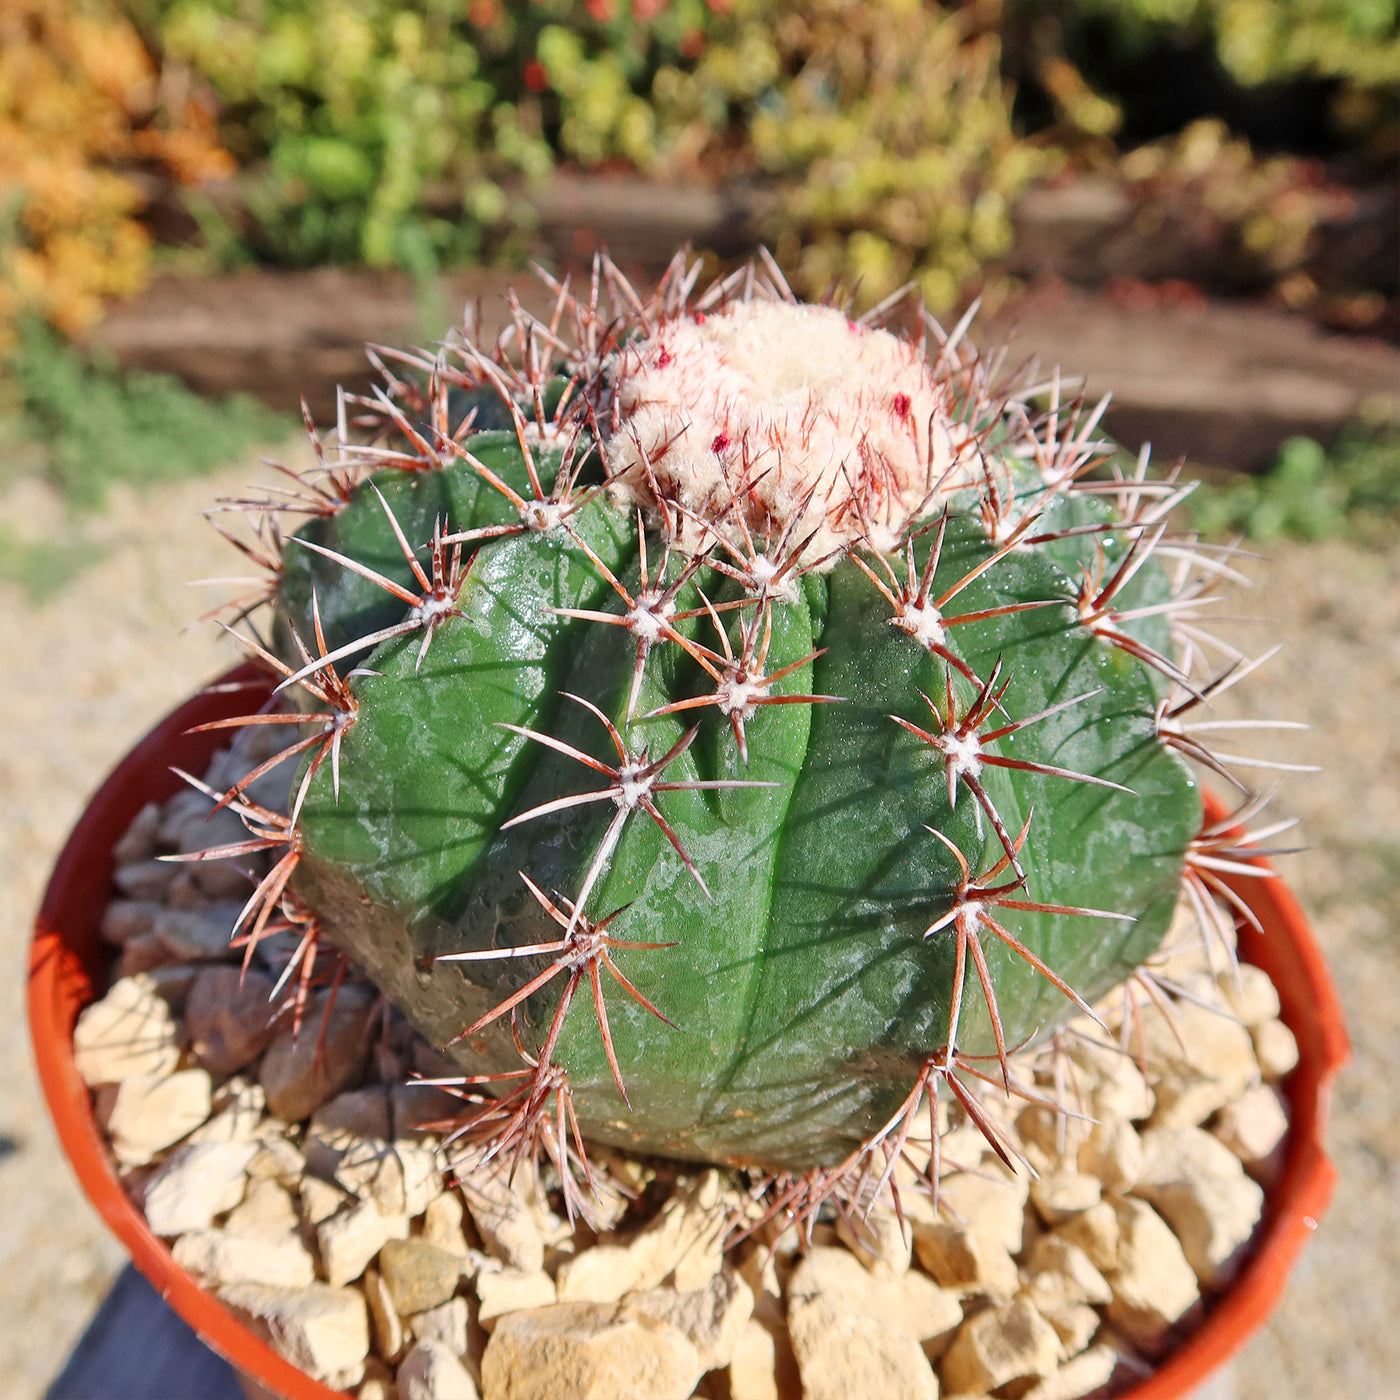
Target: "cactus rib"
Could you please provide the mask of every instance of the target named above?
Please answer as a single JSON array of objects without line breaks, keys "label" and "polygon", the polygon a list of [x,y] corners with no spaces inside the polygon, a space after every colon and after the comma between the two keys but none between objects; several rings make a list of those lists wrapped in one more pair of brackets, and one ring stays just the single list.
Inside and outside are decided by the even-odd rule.
[{"label": "cactus rib", "polygon": [[[1253,668],[1199,626],[1230,559],[1168,535],[1166,515],[1189,488],[1120,460],[1098,434],[1103,411],[1061,381],[1004,389],[999,363],[919,311],[915,338],[884,328],[893,304],[866,314],[797,303],[770,259],[696,293],[698,271],[678,258],[649,298],[600,258],[584,290],[546,276],[553,310],[537,321],[516,302],[495,346],[450,338],[436,352],[375,352],[386,387],[342,400],[312,476],[268,502],[245,553],[277,579],[270,642],[248,642],[305,712],[247,717],[249,723],[313,725],[224,796],[254,832],[247,849],[286,849],[240,917],[240,936],[255,942],[280,918],[339,943],[418,1027],[457,1058],[465,1109],[452,1141],[474,1158],[545,1154],[570,1182],[592,1180],[584,1139],[747,1168],[784,1210],[886,1189],[919,1105],[946,1093],[1005,1151],[969,1083],[1017,1091],[1008,1057],[1123,981],[1159,943],[1181,883],[1206,922],[1233,853],[1200,832],[1199,794],[1185,758],[1226,774],[1254,760],[1214,756],[1191,712]],[[292,817],[280,822],[246,795],[255,778],[293,757],[301,762]],[[308,518],[283,548],[280,513],[300,509]],[[1206,649],[1224,651],[1226,670],[1201,677]],[[627,993],[604,1005],[602,971]]]}]

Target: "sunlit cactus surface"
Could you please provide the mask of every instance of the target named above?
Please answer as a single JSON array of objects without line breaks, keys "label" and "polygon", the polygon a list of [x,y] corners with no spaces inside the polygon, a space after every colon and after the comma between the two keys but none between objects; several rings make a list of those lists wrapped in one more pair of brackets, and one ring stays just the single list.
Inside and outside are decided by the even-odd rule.
[{"label": "sunlit cactus surface", "polygon": [[267,721],[305,725],[291,818],[260,817],[265,841],[286,846],[245,920],[252,937],[287,920],[345,950],[412,1022],[462,1066],[460,1143],[546,1153],[572,1171],[589,1141],[782,1175],[847,1169],[906,1120],[922,1094],[1007,1075],[1007,1056],[1081,1013],[1152,954],[1168,925],[1202,813],[1183,714],[1197,703],[1195,605],[1216,571],[1165,531],[1177,492],[1099,441],[1098,419],[1053,378],[1007,390],[1005,366],[903,302],[864,315],[794,301],[771,261],[698,293],[682,261],[647,298],[604,261],[580,290],[554,284],[554,312],[538,320],[517,309],[497,342],[454,336],[438,351],[381,359],[386,388],[342,405],[341,424],[285,502],[310,514],[291,536],[265,525],[273,619],[259,648],[297,708]]}]

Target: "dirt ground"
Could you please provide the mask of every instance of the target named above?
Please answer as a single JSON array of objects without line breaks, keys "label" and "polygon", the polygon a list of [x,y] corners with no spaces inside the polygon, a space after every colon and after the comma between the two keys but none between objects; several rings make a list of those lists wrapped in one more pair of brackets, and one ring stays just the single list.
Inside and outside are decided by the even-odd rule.
[{"label": "dirt ground", "polygon": [[[1399,529],[1382,544],[1287,545],[1247,567],[1257,582],[1236,610],[1258,621],[1228,624],[1242,646],[1256,651],[1282,639],[1285,651],[1218,707],[1222,714],[1252,713],[1310,721],[1308,733],[1277,732],[1256,748],[1279,758],[1324,764],[1322,774],[1291,777],[1275,802],[1279,813],[1299,816],[1308,852],[1288,858],[1286,874],[1313,915],[1348,1009],[1356,1059],[1337,1087],[1330,1143],[1342,1177],[1336,1202],[1293,1279],[1283,1306],[1236,1368],[1239,1400],[1400,1400],[1400,1124],[1390,1072],[1400,1061],[1400,954],[1395,939],[1400,909],[1400,542]],[[122,753],[175,702],[230,663],[235,649],[211,627],[179,630],[207,606],[185,580],[242,571],[238,558],[195,518],[216,495],[239,488],[264,469],[248,463],[147,497],[117,492],[107,513],[81,527],[96,556],[92,564],[39,607],[15,586],[0,583],[0,648],[7,680],[0,697],[0,959],[0,1286],[0,1373],[13,1400],[37,1400],[58,1370],[124,1260],[62,1161],[34,1080],[23,1011],[24,965],[29,928],[50,866],[88,794]],[[0,497],[0,527],[39,536],[62,524],[61,508],[44,489],[28,483]]]}]

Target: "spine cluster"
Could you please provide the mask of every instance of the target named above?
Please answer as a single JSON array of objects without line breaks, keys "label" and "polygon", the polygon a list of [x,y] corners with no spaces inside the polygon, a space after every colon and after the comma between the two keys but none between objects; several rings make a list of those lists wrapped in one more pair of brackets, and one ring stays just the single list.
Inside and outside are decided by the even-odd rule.
[{"label": "spine cluster", "polygon": [[[988,357],[902,299],[855,319],[839,306],[800,307],[770,259],[695,294],[696,271],[679,258],[648,300],[601,258],[584,293],[552,280],[553,313],[535,319],[512,300],[510,325],[488,350],[468,328],[432,354],[370,351],[384,383],[369,397],[344,396],[329,440],[311,432],[318,465],[265,497],[224,503],[251,523],[251,535],[228,534],[262,574],[224,623],[279,677],[284,706],[225,724],[286,726],[304,732],[219,798],[250,825],[245,850],[281,853],[246,905],[235,933],[248,945],[289,926],[301,940],[288,974],[300,1005],[324,971],[323,944],[337,940],[420,1025],[482,1070],[452,1081],[465,1103],[457,1141],[478,1155],[548,1156],[567,1183],[590,1174],[584,1136],[745,1164],[771,1184],[774,1208],[809,1214],[832,1192],[866,1203],[886,1187],[922,1104],[929,1103],[937,1183],[937,1093],[944,1087],[1002,1152],[1002,1137],[973,1092],[979,1080],[1016,1090],[1007,1056],[1051,1014],[1006,967],[1027,967],[1073,1015],[1106,989],[1075,985],[1056,963],[1067,946],[1096,977],[1128,948],[1155,946],[1165,921],[1156,866],[1124,908],[1054,898],[1052,870],[1117,859],[1090,827],[1096,803],[1138,801],[1137,825],[1160,790],[1168,860],[1208,939],[1242,911],[1221,877],[1251,869],[1234,828],[1263,805],[1236,772],[1257,760],[1213,753],[1199,710],[1258,665],[1206,629],[1221,584],[1235,578],[1228,551],[1171,533],[1169,517],[1191,488],[1123,460],[1097,435],[1102,409],[1026,372],[1008,389],[1004,357]],[[842,744],[847,713],[861,754],[886,756],[892,806],[931,783],[942,805],[895,844],[943,882],[924,896],[876,907],[897,882],[861,875],[869,925],[943,979],[933,1007],[890,1009],[886,1078],[854,1068],[853,1108],[819,1153],[662,1127],[654,1140],[627,1115],[667,1118],[657,1095],[699,1093],[737,1117],[796,1112],[768,1083],[737,1096],[755,1051],[735,1048],[729,1080],[656,1082],[627,1056],[688,1029],[671,982],[692,928],[649,916],[654,887],[621,901],[648,830],[693,886],[675,909],[714,908],[744,843],[715,855],[730,829],[760,829],[766,804],[846,781],[816,746]],[[378,707],[391,686],[437,685],[435,666],[511,603],[509,585],[554,570],[518,607],[544,640],[533,663],[556,677],[582,674],[569,654],[625,657],[620,688],[586,695],[555,685],[530,721],[481,719],[505,757],[479,771],[504,794],[480,846],[489,874],[448,922],[431,902],[388,934],[394,875],[325,853],[324,829],[354,804],[395,835],[409,823],[374,806],[385,782],[363,752],[385,748]],[[1228,826],[1202,830],[1184,758],[1237,788],[1241,807]],[[287,815],[259,807],[245,789],[293,757],[302,764]],[[817,939],[822,994],[837,999],[889,951],[854,971]],[[586,1002],[622,1117],[586,1069],[577,1006]],[[333,916],[338,880],[375,913],[348,937]],[[1098,680],[1029,705],[1038,669]],[[567,884],[554,857],[528,869],[531,844],[580,847]],[[1137,745],[1079,735],[1136,725]],[[848,676],[859,695],[822,691],[821,675]],[[1101,769],[1052,760],[1100,747]],[[898,664],[905,684],[871,680],[865,669]],[[866,824],[882,819],[878,795],[860,794]],[[843,622],[841,598],[869,608],[854,626]],[[868,838],[827,825],[832,848]],[[796,778],[778,771],[790,751],[808,766]],[[515,762],[534,765],[526,782],[501,775]],[[873,697],[904,696],[884,714]]]}]

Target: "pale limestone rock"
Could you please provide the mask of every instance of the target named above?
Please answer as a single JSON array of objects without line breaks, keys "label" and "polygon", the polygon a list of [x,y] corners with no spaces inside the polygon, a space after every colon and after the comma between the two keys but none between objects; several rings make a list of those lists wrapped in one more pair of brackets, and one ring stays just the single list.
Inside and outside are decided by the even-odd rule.
[{"label": "pale limestone rock", "polygon": [[1171,1225],[1186,1257],[1203,1286],[1217,1289],[1230,1281],[1243,1246],[1248,1242],[1262,1214],[1263,1192],[1245,1173],[1239,1158],[1211,1134],[1196,1128],[1170,1129],[1150,1129],[1143,1135],[1144,1165],[1133,1194],[1149,1202]]},{"label": "pale limestone rock", "polygon": [[315,1279],[314,1261],[298,1236],[292,1233],[273,1237],[233,1234],[222,1229],[195,1230],[180,1237],[172,1247],[172,1255],[177,1263],[202,1280],[213,1285],[254,1284],[280,1288],[296,1288],[310,1285]]},{"label": "pale limestone rock", "polygon": [[[881,1206],[872,1210],[868,1215],[838,1216],[836,1227],[838,1237],[866,1268],[873,1272],[898,1277],[908,1271],[912,1257],[912,1232],[907,1224],[902,1224],[892,1208]],[[905,1199],[911,1199],[916,1193],[910,1193]]]},{"label": "pale limestone rock", "polygon": [[1120,1194],[1126,1193],[1135,1181],[1141,1168],[1142,1152],[1140,1137],[1130,1122],[1122,1119],[1113,1119],[1094,1125],[1078,1149],[1077,1162],[1080,1171],[1095,1177],[1100,1181],[1103,1191]]},{"label": "pale limestone rock", "polygon": [[[242,908],[242,900],[231,900],[194,908],[165,908],[156,918],[153,930],[156,937],[175,959],[182,962],[210,962],[229,958],[237,952],[230,947],[232,931]],[[239,875],[245,898],[249,887],[246,877]],[[241,830],[242,825],[235,815],[234,820]]]},{"label": "pale limestone rock", "polygon": [[89,1005],[80,1013],[73,1034],[75,1067],[85,1083],[93,1087],[115,1083],[137,1075],[158,1078],[170,1075],[177,1067],[180,1056],[174,1017],[149,974],[140,973],[117,980],[102,999]]},{"label": "pale limestone rock", "polygon": [[1060,1358],[1060,1342],[1057,1333],[1025,1297],[978,1312],[963,1325],[940,1363],[940,1375],[948,1391],[980,1394],[1028,1377],[1043,1377],[1054,1373]]},{"label": "pale limestone rock", "polygon": [[914,1229],[914,1247],[921,1264],[943,1288],[961,1293],[1008,1299],[1015,1291],[1019,1282],[1015,1262],[1003,1244],[988,1235],[962,1227],[941,1222],[936,1224],[915,1224]]},{"label": "pale limestone rock", "polygon": [[1153,1127],[1174,1128],[1196,1126],[1256,1081],[1259,1073],[1248,1029],[1228,1016],[1188,1002],[1178,1002],[1172,1009],[1171,1023],[1155,1005],[1142,1010],[1143,1037],[1147,1059],[1157,1068],[1156,1105],[1151,1121]]},{"label": "pale limestone rock", "polygon": [[482,1390],[493,1400],[618,1400],[622,1397],[645,1397],[649,1400],[687,1400],[701,1374],[696,1350],[680,1330],[608,1304],[567,1303],[514,1313],[499,1318],[482,1360]]},{"label": "pale limestone rock", "polygon": [[765,1297],[776,1300],[781,1298],[783,1291],[777,1268],[777,1256],[772,1248],[758,1245],[751,1246],[741,1251],[738,1257],[738,1272],[748,1285],[756,1300],[756,1307],[760,1305]]},{"label": "pale limestone rock", "polygon": [[378,1266],[401,1317],[423,1312],[444,1302],[453,1295],[462,1275],[462,1258],[419,1239],[399,1237],[386,1242],[379,1255]]},{"label": "pale limestone rock", "polygon": [[457,1356],[445,1344],[428,1338],[416,1343],[399,1366],[396,1375],[400,1400],[478,1400],[478,1391],[472,1378]]},{"label": "pale limestone rock", "polygon": [[964,1117],[940,1136],[940,1158],[944,1170],[972,1171],[978,1169],[987,1146],[986,1139],[975,1123]]},{"label": "pale limestone rock", "polygon": [[155,918],[163,906],[155,900],[118,899],[110,902],[104,911],[100,925],[100,935],[105,942],[120,946],[132,938],[153,932]]},{"label": "pale limestone rock", "polygon": [[897,1159],[892,1177],[893,1184],[900,1191],[900,1207],[907,1221],[931,1223],[940,1217],[933,1201],[928,1178],[902,1157]]},{"label": "pale limestone rock", "polygon": [[316,1240],[326,1280],[334,1287],[347,1284],[360,1277],[366,1267],[389,1241],[407,1239],[410,1221],[406,1215],[385,1215],[372,1200],[355,1200],[346,1208],[323,1220],[316,1227]]},{"label": "pale limestone rock", "polygon": [[191,1142],[170,1155],[146,1184],[146,1221],[157,1235],[177,1235],[209,1227],[215,1216],[231,1210],[243,1199],[246,1182],[245,1170],[258,1148],[251,1142]]},{"label": "pale limestone rock", "polygon": [[672,1275],[674,1287],[681,1292],[695,1292],[704,1290],[722,1268],[724,1229],[722,1225],[718,1225],[693,1243],[677,1262]]},{"label": "pale limestone rock", "polygon": [[1278,993],[1267,973],[1262,969],[1249,963],[1241,963],[1234,969],[1223,971],[1216,980],[1221,998],[1232,1013],[1252,1029],[1281,1015]]},{"label": "pale limestone rock", "polygon": [[[342,988],[328,1017],[325,1013],[328,994],[318,994],[311,1002],[299,1036],[290,1027],[278,1033],[262,1057],[260,1076],[270,1112],[285,1122],[297,1122],[308,1116],[360,1074],[369,1050],[369,1024],[373,999],[357,989]],[[318,1047],[324,1024],[324,1053]]]},{"label": "pale limestone rock", "polygon": [[1060,1161],[1073,1162],[1081,1144],[1088,1135],[1093,1125],[1084,1117],[1070,1115],[1040,1104],[1031,1104],[1020,1110],[1015,1122],[1015,1135],[1038,1171],[1053,1171]]},{"label": "pale limestone rock", "polygon": [[191,1069],[160,1076],[134,1075],[115,1085],[105,1085],[98,1093],[95,1106],[98,1119],[106,1129],[114,1157],[124,1167],[142,1166],[152,1161],[159,1152],[188,1135],[209,1117],[211,1085],[207,1070]]},{"label": "pale limestone rock", "polygon": [[1118,1216],[1111,1202],[1104,1201],[1059,1226],[1054,1233],[1057,1237],[1075,1245],[1081,1249],[1096,1269],[1103,1271],[1115,1268],[1118,1262],[1119,1232]]},{"label": "pale limestone rock", "polygon": [[694,1266],[685,1272],[686,1282],[702,1288],[719,1268],[719,1249],[725,1229],[726,1205],[721,1199],[718,1173],[712,1170],[695,1180],[678,1187],[655,1220],[625,1244],[600,1244],[560,1264],[557,1279],[559,1301],[613,1303],[628,1292],[656,1287],[675,1271],[680,1279],[688,1255]]},{"label": "pale limestone rock", "polygon": [[747,1323],[736,1344],[729,1366],[729,1383],[731,1400],[780,1400],[777,1376],[777,1356],[773,1335],[760,1322],[751,1318]]},{"label": "pale limestone rock", "polygon": [[682,1293],[668,1288],[631,1293],[623,1301],[624,1307],[675,1327],[684,1333],[696,1348],[702,1370],[707,1371],[728,1365],[753,1313],[754,1297],[748,1285],[735,1272],[726,1269],[715,1275],[706,1290]]},{"label": "pale limestone rock", "polygon": [[[261,1120],[266,1110],[266,1097],[261,1085],[255,1080],[239,1075],[235,1075],[223,1081],[214,1092],[211,1103],[213,1112],[220,1113],[235,1110],[246,1119],[256,1118]],[[284,1130],[282,1124],[269,1122],[261,1125],[266,1130],[280,1135]]]},{"label": "pale limestone rock", "polygon": [[1299,1055],[1297,1043],[1292,1032],[1281,1020],[1271,1020],[1254,1027],[1252,1034],[1253,1046],[1260,1072],[1267,1081],[1281,1078],[1297,1066]]},{"label": "pale limestone rock", "polygon": [[1077,1022],[1083,1033],[1067,1038],[1066,1054],[1077,1070],[1076,1082],[1085,1099],[1084,1109],[1092,1118],[1102,1121],[1117,1118],[1136,1121],[1147,1118],[1154,1110],[1154,1094],[1132,1056],[1115,1043],[1108,1042],[1104,1032],[1084,1018]]},{"label": "pale limestone rock", "polygon": [[464,1230],[464,1209],[462,1200],[455,1190],[448,1190],[434,1198],[425,1208],[421,1238],[441,1249],[465,1259],[469,1251]]},{"label": "pale limestone rock", "polygon": [[298,1147],[279,1134],[269,1132],[258,1140],[258,1151],[247,1167],[250,1178],[274,1180],[291,1190],[297,1189],[301,1182],[305,1167],[304,1158]]},{"label": "pale limestone rock", "polygon": [[250,1180],[243,1200],[228,1216],[224,1225],[226,1232],[233,1235],[267,1238],[276,1238],[296,1231],[299,1223],[296,1207],[290,1193],[275,1180]]},{"label": "pale limestone rock", "polygon": [[937,1400],[939,1388],[932,1366],[917,1342],[908,1332],[891,1327],[874,1317],[843,1310],[829,1297],[817,1296],[797,1300],[789,1307],[788,1328],[800,1371],[804,1400],[848,1400],[855,1396],[879,1396],[883,1400]]},{"label": "pale limestone rock", "polygon": [[299,1191],[303,1219],[310,1227],[317,1227],[348,1205],[352,1198],[339,1186],[309,1175],[300,1180]]},{"label": "pale limestone rock", "polygon": [[235,1076],[214,1092],[211,1103],[211,1117],[188,1136],[190,1142],[250,1142],[268,1135],[270,1128],[281,1128],[265,1119],[265,1096],[260,1085]]},{"label": "pale limestone rock", "polygon": [[415,1340],[434,1340],[442,1343],[459,1356],[467,1355],[469,1336],[470,1312],[466,1298],[455,1296],[446,1302],[405,1319]]},{"label": "pale limestone rock", "polygon": [[1118,1264],[1106,1276],[1114,1294],[1108,1309],[1108,1318],[1133,1345],[1152,1356],[1166,1344],[1172,1326],[1182,1321],[1200,1301],[1198,1282],[1172,1230],[1146,1202],[1129,1197],[1113,1202],[1119,1225]]},{"label": "pale limestone rock", "polygon": [[368,1308],[377,1350],[380,1356],[391,1362],[398,1360],[405,1347],[405,1329],[382,1278],[373,1267],[365,1269],[362,1287]]},{"label": "pale limestone rock", "polygon": [[1063,1356],[1072,1356],[1083,1350],[1093,1338],[1101,1323],[1100,1312],[1077,1296],[1080,1291],[1063,1275],[1050,1271],[1034,1273],[1022,1293],[1055,1330],[1060,1340]]},{"label": "pale limestone rock", "polygon": [[233,1285],[219,1290],[219,1297],[272,1343],[278,1351],[320,1380],[357,1384],[370,1348],[368,1314],[363,1294],[357,1289],[314,1284],[295,1290],[270,1288],[258,1285]]},{"label": "pale limestone rock", "polygon": [[913,1270],[898,1278],[884,1277],[868,1272],[853,1255],[843,1248],[816,1246],[790,1275],[787,1291],[790,1304],[822,1297],[841,1312],[874,1320],[923,1342],[950,1334],[962,1319],[962,1308],[957,1297]]},{"label": "pale limestone rock", "polygon": [[516,1173],[516,1181],[512,1182],[509,1163],[493,1163],[468,1174],[461,1184],[462,1195],[475,1227],[485,1247],[509,1268],[527,1273],[540,1272],[544,1262],[544,1244],[526,1196],[526,1172]]},{"label": "pale limestone rock", "polygon": [[1017,1258],[1021,1259],[1033,1248],[1035,1244],[1047,1231],[1047,1227],[1033,1204],[1028,1201],[1025,1211],[1022,1238],[1022,1249]]},{"label": "pale limestone rock", "polygon": [[1111,1300],[1112,1292],[1108,1282],[1083,1249],[1064,1237],[1061,1232],[1042,1236],[1030,1252],[1027,1267],[1032,1276],[1032,1285],[1042,1276],[1053,1277],[1067,1298],[1074,1302],[1104,1305]]},{"label": "pale limestone rock", "polygon": [[[733,1194],[725,1195],[717,1172],[710,1171],[695,1181],[679,1186],[663,1211],[663,1216],[672,1211],[674,1215],[643,1252],[644,1266],[639,1276],[638,1288],[652,1288],[667,1276],[658,1272],[673,1247],[679,1245],[679,1253],[671,1270],[677,1290],[688,1292],[704,1289],[719,1271],[723,1262],[723,1246]],[[637,1244],[648,1236],[645,1230]]]},{"label": "pale limestone rock", "polygon": [[312,1173],[334,1181],[352,1194],[368,1196],[372,1194],[373,1183],[391,1149],[387,1139],[378,1137],[365,1138],[346,1133],[337,1133],[333,1142],[318,1134],[314,1138],[309,1135],[306,1144],[308,1168]]},{"label": "pale limestone rock", "polygon": [[497,1318],[517,1311],[550,1306],[557,1300],[554,1282],[544,1271],[528,1272],[506,1268],[498,1271],[478,1273],[475,1284],[479,1305],[477,1316],[480,1323],[489,1330]]},{"label": "pale limestone rock", "polygon": [[[597,1222],[596,1229],[599,1234],[615,1230],[630,1207],[632,1198],[625,1194],[623,1188],[640,1195],[654,1176],[653,1169],[609,1149],[590,1147],[590,1156],[594,1158],[594,1177],[597,1188],[597,1200],[593,1208]],[[539,1218],[547,1249],[552,1242],[549,1228]]]},{"label": "pale limestone rock", "polygon": [[1098,1333],[1102,1320],[1099,1311],[1086,1304],[1073,1303],[1066,1300],[1038,1298],[1029,1290],[1027,1295],[1047,1322],[1051,1324],[1060,1340],[1062,1357],[1071,1357],[1083,1351]]},{"label": "pale limestone rock", "polygon": [[999,1164],[989,1164],[976,1173],[964,1172],[946,1175],[939,1182],[939,1198],[944,1213],[956,1223],[976,1222],[975,1229],[999,1242],[1008,1253],[1015,1254],[1021,1249],[1025,1204],[1028,1198],[1030,1179],[1025,1175],[1011,1175]]},{"label": "pale limestone rock", "polygon": [[1106,1385],[1118,1364],[1118,1354],[1110,1345],[1092,1347],[1074,1357],[1023,1396],[1021,1400],[1080,1400]]},{"label": "pale limestone rock", "polygon": [[1060,1172],[1041,1177],[1030,1185],[1030,1198],[1043,1221],[1051,1228],[1088,1209],[1100,1201],[1102,1193],[1101,1181],[1095,1176],[1072,1172]]},{"label": "pale limestone rock", "polygon": [[1212,1123],[1210,1132],[1247,1165],[1252,1165],[1267,1159],[1287,1133],[1288,1120],[1277,1091],[1270,1084],[1261,1084],[1249,1090],[1239,1099],[1223,1108]]},{"label": "pale limestone rock", "polygon": [[382,1157],[370,1186],[371,1195],[385,1213],[402,1213],[412,1218],[423,1214],[431,1203],[443,1190],[442,1171],[433,1148],[424,1144],[408,1142],[396,1142],[389,1145]]},{"label": "pale limestone rock", "polygon": [[366,1360],[364,1367],[364,1375],[355,1394],[357,1400],[400,1400],[392,1369],[377,1355],[371,1354]]}]

